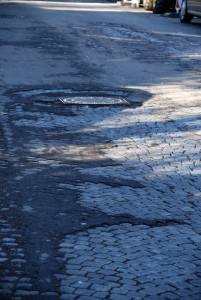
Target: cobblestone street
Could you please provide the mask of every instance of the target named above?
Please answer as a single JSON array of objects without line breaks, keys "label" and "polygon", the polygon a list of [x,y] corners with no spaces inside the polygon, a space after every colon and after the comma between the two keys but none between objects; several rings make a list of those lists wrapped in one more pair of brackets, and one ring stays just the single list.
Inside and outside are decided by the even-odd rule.
[{"label": "cobblestone street", "polygon": [[[200,282],[201,269],[200,252],[201,243],[200,210],[201,185],[200,170],[200,116],[201,110],[199,104],[201,93],[197,93],[197,98],[186,89],[185,93],[187,101],[185,103],[182,96],[178,97],[178,87],[175,92],[173,87],[163,87],[156,96],[141,107],[136,109],[126,109],[114,113],[113,118],[105,118],[104,122],[97,122],[96,126],[109,140],[115,135],[112,146],[105,151],[105,156],[119,162],[119,166],[88,168],[79,168],[79,172],[88,176],[103,177],[114,183],[117,178],[128,183],[121,186],[110,186],[110,183],[82,182],[75,185],[64,183],[60,184],[60,188],[68,188],[79,191],[79,204],[113,215],[123,215],[138,218],[138,224],[127,223],[90,229],[86,232],[75,235],[68,235],[60,246],[66,258],[66,276],[62,277],[61,291],[65,293],[62,299],[69,299],[69,293],[74,300],[74,294],[83,295],[83,288],[86,288],[86,299],[100,298],[105,299],[191,299],[200,299],[201,295]],[[132,187],[132,178],[136,178],[144,186],[140,188]],[[90,128],[93,133],[97,129]],[[162,95],[167,95],[168,100]]]},{"label": "cobblestone street", "polygon": [[178,23],[179,19],[169,19],[146,12],[118,6],[114,3],[84,3],[19,1],[15,2],[1,1],[0,6],[0,44],[1,48],[0,69],[0,217],[0,300],[96,300],[100,299],[117,300],[201,300],[201,91],[200,87],[201,63],[201,37],[199,20],[190,27]]}]

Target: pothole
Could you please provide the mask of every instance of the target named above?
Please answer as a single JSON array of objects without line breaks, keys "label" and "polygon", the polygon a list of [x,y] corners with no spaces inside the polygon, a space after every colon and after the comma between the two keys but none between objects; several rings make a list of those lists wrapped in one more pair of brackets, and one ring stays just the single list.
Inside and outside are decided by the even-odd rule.
[{"label": "pothole", "polygon": [[83,105],[100,106],[106,106],[126,105],[130,104],[124,99],[111,97],[97,96],[81,96],[77,97],[72,97],[60,98],[60,100],[63,104],[68,105]]},{"label": "pothole", "polygon": [[42,95],[61,94],[68,94],[73,93],[73,90],[69,88],[59,88],[57,89],[34,89],[25,91],[21,91],[15,92],[15,95],[18,95],[24,97],[33,97]]},{"label": "pothole", "polygon": [[111,90],[75,90],[68,88],[61,88],[57,89],[36,89],[24,91],[18,91],[13,94],[20,96],[24,98],[30,98],[35,102],[33,103],[55,105],[60,103],[69,106],[91,106],[95,107],[100,106],[127,106],[131,103],[125,99],[128,95],[128,92],[116,90],[115,91]]},{"label": "pothole", "polygon": [[103,86],[90,86],[86,85],[78,86],[71,86],[65,86],[53,87],[43,86],[33,87],[29,89],[26,87],[20,91],[14,89],[10,90],[6,93],[11,97],[11,96],[16,100],[30,101],[31,99],[35,104],[42,105],[49,105],[53,106],[57,105],[76,106],[88,106],[96,108],[101,106],[114,107],[119,106],[128,107],[133,107],[135,108],[140,106],[152,96],[151,94],[143,90],[138,89],[122,88],[114,88]]}]

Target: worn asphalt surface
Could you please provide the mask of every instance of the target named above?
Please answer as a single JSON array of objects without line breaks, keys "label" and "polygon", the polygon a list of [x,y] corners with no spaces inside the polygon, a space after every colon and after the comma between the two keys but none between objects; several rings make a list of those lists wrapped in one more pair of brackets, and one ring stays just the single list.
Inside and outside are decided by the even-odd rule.
[{"label": "worn asphalt surface", "polygon": [[97,3],[58,1],[0,1],[0,225],[0,300],[69,300],[73,299],[90,300],[102,299],[127,300],[177,299],[188,300],[201,299],[201,21],[196,19],[189,25],[180,24],[179,19],[164,17],[147,12],[142,8],[134,9],[107,2]]}]

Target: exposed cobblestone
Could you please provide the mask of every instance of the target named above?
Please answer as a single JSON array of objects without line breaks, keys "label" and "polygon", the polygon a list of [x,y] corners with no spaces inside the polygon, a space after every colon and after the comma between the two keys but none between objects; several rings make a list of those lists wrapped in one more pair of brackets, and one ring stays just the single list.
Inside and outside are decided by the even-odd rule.
[{"label": "exposed cobblestone", "polygon": [[[199,126],[197,122],[197,117],[192,109],[188,109],[188,120],[184,121],[186,130],[189,126],[194,128],[195,135],[190,135],[190,130],[189,132],[181,130],[181,118],[187,115],[186,107],[179,107],[180,111],[178,114],[176,108],[177,102],[173,100],[175,95],[173,86],[173,91],[171,101],[165,102],[164,96],[159,91],[159,96],[144,104],[143,108],[133,109],[110,109],[109,113],[105,108],[98,109],[96,124],[90,117],[91,113],[91,109],[73,109],[78,116],[70,117],[64,117],[59,121],[60,116],[52,115],[55,121],[51,123],[52,129],[63,125],[68,127],[75,123],[75,127],[86,126],[91,127],[92,132],[107,139],[112,141],[112,146],[109,145],[104,149],[105,155],[117,161],[124,161],[124,166],[87,169],[78,169],[81,174],[87,175],[92,175],[98,177],[103,176],[111,181],[116,179],[118,174],[118,180],[131,180],[136,177],[144,186],[144,188],[134,188],[126,186],[118,187],[114,187],[104,184],[86,182],[72,185],[63,183],[59,184],[61,188],[70,188],[81,192],[80,197],[80,203],[88,207],[99,209],[110,214],[130,213],[138,217],[148,217],[153,219],[162,218],[179,218],[185,220],[190,218],[195,220],[199,218],[199,213],[196,208],[199,206],[200,190],[200,179],[196,174],[200,156],[199,143]],[[18,116],[31,116],[29,112],[25,112],[18,108]],[[186,89],[185,93],[188,95],[192,105],[192,94],[191,90]],[[45,124],[49,123],[48,119],[49,115],[44,113]],[[197,114],[199,111],[199,107],[195,105]],[[169,98],[171,93],[166,94],[164,86],[164,92]],[[156,114],[162,110],[165,114]],[[66,148],[68,156],[71,150]],[[43,127],[43,122],[38,125]],[[188,157],[193,157],[192,162]],[[179,104],[180,99],[176,98]],[[37,126],[36,121],[33,126]],[[114,131],[116,139],[114,141]],[[174,110],[171,108],[174,104]],[[171,204],[174,200],[174,206]],[[42,121],[40,113],[40,121]]]},{"label": "exposed cobblestone", "polygon": [[[196,266],[193,262],[195,253],[200,251],[200,243],[191,245],[189,242],[190,237],[199,237],[188,225],[169,226],[160,228],[142,228],[139,226],[133,226],[129,224],[123,224],[118,226],[111,226],[89,230],[85,234],[79,233],[74,236],[67,236],[65,241],[61,245],[60,251],[65,254],[67,259],[70,250],[72,254],[76,254],[76,258],[66,261],[66,278],[61,281],[61,291],[75,287],[86,287],[89,294],[98,297],[98,293],[108,299],[114,299],[118,297],[126,299],[135,299],[133,295],[143,298],[149,295],[158,297],[158,299],[162,299],[170,294],[170,299],[182,297],[186,298],[186,289],[192,292],[193,287],[189,281],[194,282],[198,285],[200,277],[195,275],[200,270],[201,266],[200,260]],[[87,272],[84,277],[80,276],[73,276],[68,270],[79,261],[80,270],[85,269]],[[101,261],[97,259],[97,253],[101,245],[104,245],[103,250],[106,250],[107,255],[102,257]],[[99,279],[99,283],[94,283],[93,278],[99,274],[103,274],[112,272],[113,276],[107,275]],[[80,240],[87,245],[91,248],[80,252],[78,245]],[[104,244],[107,234],[112,237],[112,241],[110,245]],[[88,261],[88,265],[94,266],[86,268],[86,260],[81,257],[88,257],[90,252],[91,259]],[[119,263],[115,259],[116,255],[125,258],[124,262]],[[119,235],[119,231],[123,231],[125,235]],[[186,252],[186,246],[188,249],[188,255]],[[130,237],[128,233],[133,233]]]}]

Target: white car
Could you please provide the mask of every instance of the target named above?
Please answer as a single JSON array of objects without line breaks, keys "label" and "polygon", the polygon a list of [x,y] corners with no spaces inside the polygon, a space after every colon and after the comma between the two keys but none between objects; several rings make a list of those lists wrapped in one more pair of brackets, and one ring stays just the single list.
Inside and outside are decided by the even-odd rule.
[{"label": "white car", "polygon": [[201,17],[201,0],[183,0],[181,4],[180,15],[180,21],[183,23],[190,23],[193,17]]}]

